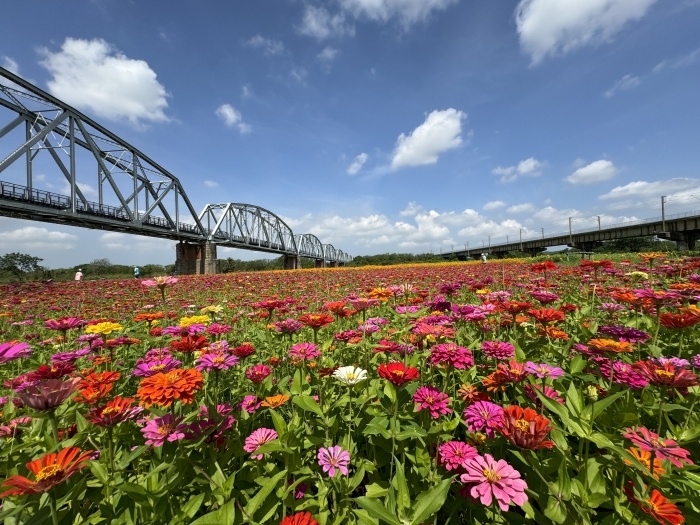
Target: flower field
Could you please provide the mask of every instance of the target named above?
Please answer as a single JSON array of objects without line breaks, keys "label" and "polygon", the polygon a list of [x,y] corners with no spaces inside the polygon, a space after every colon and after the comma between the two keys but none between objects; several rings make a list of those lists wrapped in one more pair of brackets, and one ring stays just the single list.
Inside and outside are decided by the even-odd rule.
[{"label": "flower field", "polygon": [[353,269],[330,269],[62,283],[25,283],[3,286],[0,307],[0,498],[0,521],[7,524],[393,524],[660,524],[700,523],[700,379],[700,259],[670,259],[651,252],[618,262],[600,260],[564,265],[515,261]]}]

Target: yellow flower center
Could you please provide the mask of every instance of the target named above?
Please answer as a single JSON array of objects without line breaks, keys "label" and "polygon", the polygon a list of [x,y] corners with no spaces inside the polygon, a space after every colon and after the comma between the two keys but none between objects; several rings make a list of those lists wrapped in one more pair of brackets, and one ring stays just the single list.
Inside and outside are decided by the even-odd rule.
[{"label": "yellow flower center", "polygon": [[113,407],[105,407],[102,412],[103,415],[105,415],[113,413],[118,411],[117,408]]},{"label": "yellow flower center", "polygon": [[173,383],[180,380],[181,377],[180,377],[179,373],[175,372],[173,372],[166,375],[166,376],[169,382]]},{"label": "yellow flower center", "polygon": [[50,465],[41,469],[36,475],[36,481],[39,482],[44,481],[51,478],[60,476],[62,471],[59,465]]},{"label": "yellow flower center", "polygon": [[515,426],[522,431],[528,431],[529,427],[529,422],[524,419],[519,419],[515,422]]},{"label": "yellow flower center", "polygon": [[213,359],[213,362],[217,364],[224,363],[225,359],[223,356],[218,356]]},{"label": "yellow flower center", "polygon": [[355,374],[351,372],[349,373],[347,373],[346,378],[351,381],[355,380]]},{"label": "yellow flower center", "polygon": [[489,482],[494,483],[500,480],[501,476],[494,471],[490,469],[486,468],[483,472],[484,475]]},{"label": "yellow flower center", "polygon": [[656,370],[655,373],[659,376],[661,376],[666,378],[670,378],[674,376],[675,375],[674,372],[673,372],[666,370]]},{"label": "yellow flower center", "polygon": [[149,370],[155,371],[162,370],[166,367],[164,366],[166,365],[160,364],[156,365],[153,365],[149,367]]},{"label": "yellow flower center", "polygon": [[158,428],[158,432],[160,435],[164,435],[169,434],[172,429],[172,425],[164,425]]}]

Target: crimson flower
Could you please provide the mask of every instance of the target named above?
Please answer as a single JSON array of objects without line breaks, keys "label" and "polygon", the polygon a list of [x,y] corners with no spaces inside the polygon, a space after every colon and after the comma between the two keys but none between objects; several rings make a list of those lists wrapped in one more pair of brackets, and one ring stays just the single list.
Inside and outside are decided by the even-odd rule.
[{"label": "crimson flower", "polygon": [[318,521],[315,520],[310,512],[306,511],[298,512],[292,515],[285,517],[280,523],[280,525],[319,525]]},{"label": "crimson flower", "polygon": [[550,420],[539,414],[534,410],[530,408],[523,408],[513,405],[505,408],[501,416],[501,421],[495,426],[496,430],[512,443],[521,448],[531,450],[543,448],[552,448],[554,444],[552,441],[544,440],[553,428],[550,424]]},{"label": "crimson flower", "polygon": [[656,364],[651,361],[638,361],[632,365],[650,384],[657,386],[676,388],[685,388],[700,385],[700,381],[698,380],[698,376],[687,370],[688,369],[679,368],[668,362],[661,364]]},{"label": "crimson flower", "polygon": [[691,466],[693,464],[688,451],[678,446],[677,442],[673,440],[660,438],[659,435],[643,427],[638,427],[637,429],[627,428],[623,436],[631,440],[636,446],[645,451],[654,452],[660,460],[667,459],[676,467],[681,468],[684,462]]},{"label": "crimson flower", "polygon": [[297,320],[306,326],[316,330],[331,323],[335,320],[333,316],[323,313],[314,313],[310,314],[305,314],[299,317]]},{"label": "crimson flower", "polygon": [[83,327],[86,323],[82,319],[74,317],[63,317],[56,320],[52,319],[46,320],[45,323],[46,328],[52,330],[56,330],[65,332],[71,329],[79,328]]},{"label": "crimson flower", "polygon": [[143,408],[133,405],[136,399],[130,398],[123,398],[117,395],[114,399],[106,403],[106,405],[92,408],[86,417],[87,420],[101,427],[109,427],[130,419],[134,418],[142,412]]},{"label": "crimson flower", "polygon": [[388,380],[397,387],[399,387],[408,382],[418,379],[420,375],[417,369],[412,367],[406,367],[402,362],[393,362],[386,364],[381,364],[378,369],[378,372],[381,377]]}]

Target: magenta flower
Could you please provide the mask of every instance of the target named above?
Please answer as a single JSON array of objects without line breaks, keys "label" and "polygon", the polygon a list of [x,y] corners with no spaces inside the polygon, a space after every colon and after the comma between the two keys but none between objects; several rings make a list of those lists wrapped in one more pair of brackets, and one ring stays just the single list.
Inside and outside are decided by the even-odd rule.
[{"label": "magenta flower", "polygon": [[87,323],[79,318],[73,317],[63,317],[57,320],[51,319],[45,321],[45,327],[51,330],[56,330],[65,332],[69,330],[83,327]]},{"label": "magenta flower", "polygon": [[526,384],[523,389],[525,394],[538,408],[542,408],[542,403],[537,394],[537,391],[542,392],[547,397],[563,405],[565,404],[565,400],[561,396],[559,392],[549,386],[545,385],[543,390],[541,386],[537,384],[534,385]]},{"label": "magenta flower", "polygon": [[420,405],[417,410],[429,409],[432,417],[436,419],[443,415],[451,413],[453,411],[448,407],[450,400],[448,395],[432,387],[426,386],[422,386],[417,389],[413,397],[413,402]]},{"label": "magenta flower", "polygon": [[239,406],[239,410],[244,410],[250,414],[253,414],[261,405],[261,401],[254,395],[249,395],[244,397]]},{"label": "magenta flower", "polygon": [[213,323],[207,327],[207,333],[211,335],[218,336],[228,334],[233,328],[229,325],[217,323]]},{"label": "magenta flower", "polygon": [[623,436],[631,440],[636,446],[645,451],[654,452],[657,458],[661,460],[668,459],[672,464],[678,468],[682,468],[684,463],[690,465],[694,464],[690,459],[688,451],[678,446],[677,442],[673,440],[660,438],[659,435],[643,427],[637,427],[637,429],[627,428]]},{"label": "magenta flower", "polygon": [[268,366],[260,364],[250,366],[245,372],[246,377],[254,383],[257,384],[261,383],[262,381],[272,373],[272,369]]},{"label": "magenta flower", "polygon": [[65,363],[74,361],[91,353],[92,351],[89,347],[85,347],[71,352],[59,352],[51,356],[50,361],[53,363]]},{"label": "magenta flower", "polygon": [[158,276],[153,279],[141,281],[141,284],[148,287],[157,287],[163,290],[166,286],[174,284],[178,282],[177,278],[170,276],[162,277],[164,276]]},{"label": "magenta flower", "polygon": [[557,379],[565,374],[563,370],[557,367],[553,367],[545,363],[539,364],[529,361],[526,363],[525,370],[528,372],[535,375],[540,379],[547,378]]},{"label": "magenta flower", "polygon": [[473,355],[469,349],[459,346],[454,343],[435,344],[430,350],[429,362],[432,364],[442,364],[446,366],[451,366],[457,369],[466,369],[471,368],[474,364]]},{"label": "magenta flower", "polygon": [[[276,431],[268,428],[259,428],[252,432],[246,439],[243,447],[245,451],[250,453],[254,452],[263,445],[277,438],[278,436]],[[262,460],[263,454],[251,455],[252,459]]]},{"label": "magenta flower", "polygon": [[317,345],[307,342],[303,342],[292,346],[289,350],[289,357],[298,360],[311,360],[320,356],[321,355]]},{"label": "magenta flower", "polygon": [[36,410],[50,410],[55,408],[65,401],[76,389],[81,380],[80,378],[72,378],[65,381],[58,379],[50,379],[42,381],[32,385],[28,385],[21,390],[17,391],[17,395],[25,405]]},{"label": "magenta flower", "polygon": [[476,449],[467,443],[456,441],[450,441],[439,445],[439,456],[440,464],[444,465],[448,471],[455,470],[464,470],[464,465],[467,460],[475,457],[479,454]]},{"label": "magenta flower", "polygon": [[238,359],[236,356],[224,353],[211,353],[207,354],[203,354],[197,361],[195,367],[199,371],[226,370],[238,364]]},{"label": "magenta flower", "polygon": [[514,357],[515,353],[515,348],[511,343],[500,341],[484,341],[481,346],[481,349],[488,357],[502,360]]},{"label": "magenta flower", "polygon": [[521,506],[529,499],[524,491],[527,487],[526,482],[520,478],[520,473],[503,460],[496,461],[490,454],[467,459],[464,466],[467,473],[460,475],[461,482],[473,484],[469,492],[472,497],[480,500],[483,505],[490,506],[494,497],[502,511],[507,511],[510,503]]},{"label": "magenta flower", "polygon": [[343,449],[338,445],[327,448],[320,448],[318,454],[318,463],[327,474],[332,478],[335,474],[337,469],[344,475],[348,476],[348,465],[350,461],[350,455],[348,451]]},{"label": "magenta flower", "polygon": [[185,433],[188,429],[188,425],[182,423],[183,418],[176,418],[171,414],[166,414],[161,417],[157,417],[147,421],[145,426],[140,430],[146,440],[145,444],[160,447],[167,441],[172,442],[185,438]]},{"label": "magenta flower", "polygon": [[503,411],[502,407],[494,403],[487,401],[477,401],[465,409],[464,414],[465,422],[470,432],[484,431],[489,438],[493,438],[494,434],[494,430],[500,422]]},{"label": "magenta flower", "polygon": [[293,318],[289,318],[284,320],[273,323],[274,326],[277,332],[288,335],[291,335],[296,332],[302,329],[304,325],[300,322]]},{"label": "magenta flower", "polygon": [[144,377],[149,377],[158,373],[164,372],[168,372],[174,369],[179,368],[182,363],[178,360],[174,359],[168,355],[163,358],[144,362],[137,365],[132,372],[133,376]]},{"label": "magenta flower", "polygon": [[21,342],[12,341],[4,343],[0,343],[0,365],[19,358],[28,357],[32,351],[27,342]]}]

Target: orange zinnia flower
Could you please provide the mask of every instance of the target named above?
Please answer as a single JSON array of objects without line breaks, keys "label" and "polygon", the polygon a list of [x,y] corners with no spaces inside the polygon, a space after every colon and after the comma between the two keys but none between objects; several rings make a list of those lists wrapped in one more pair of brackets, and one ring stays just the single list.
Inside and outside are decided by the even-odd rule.
[{"label": "orange zinnia flower", "polygon": [[659,523],[665,525],[679,525],[685,522],[684,517],[678,508],[666,498],[657,489],[652,489],[650,496],[642,500],[638,500],[635,496],[631,487],[632,481],[624,487],[624,491],[629,501],[637,506],[645,513],[653,517]]},{"label": "orange zinnia flower", "polygon": [[273,409],[277,408],[285,404],[289,400],[289,396],[283,394],[279,394],[274,396],[268,397],[261,404],[261,406],[266,407]]},{"label": "orange zinnia flower", "polygon": [[[628,450],[634,458],[644,466],[647,470],[651,470],[651,460],[652,454],[651,452],[634,447],[629,447]],[[654,469],[653,476],[657,479],[666,473],[660,461],[654,461]],[[628,465],[633,465],[632,461],[624,459],[624,462]]]},{"label": "orange zinnia flower", "polygon": [[333,322],[334,322],[334,318],[328,314],[320,313],[313,313],[309,314],[305,314],[299,317],[297,320],[306,326],[316,330]]},{"label": "orange zinnia flower", "polygon": [[113,388],[113,384],[109,383],[105,383],[95,386],[89,386],[79,390],[78,394],[72,399],[79,403],[94,405],[106,398]]},{"label": "orange zinnia flower", "polygon": [[12,476],[2,483],[2,487],[10,488],[1,494],[0,498],[12,495],[30,495],[44,493],[66,480],[76,472],[86,466],[86,462],[91,458],[93,451],[82,452],[78,447],[67,447],[56,453],[49,453],[38,459],[30,462],[25,465],[34,475],[34,481],[19,475]]},{"label": "orange zinnia flower", "polygon": [[496,426],[496,430],[512,443],[517,446],[524,449],[533,450],[543,448],[552,448],[554,444],[552,440],[544,440],[553,428],[550,424],[550,420],[539,414],[534,410],[530,408],[523,408],[516,405],[512,405],[504,409],[501,420]]},{"label": "orange zinnia flower", "polygon": [[191,403],[194,399],[196,392],[200,390],[203,386],[203,376],[199,371],[194,369],[174,369],[168,372],[162,372],[146,378],[141,381],[137,392],[137,396],[143,405],[147,408],[154,404],[163,407],[168,407],[172,404],[174,400],[179,400],[184,404]]},{"label": "orange zinnia flower", "polygon": [[599,352],[618,353],[624,353],[631,352],[635,349],[632,343],[602,338],[591,339],[588,343],[589,347]]},{"label": "orange zinnia flower", "polygon": [[666,328],[681,329],[694,326],[695,324],[700,323],[700,318],[692,313],[688,312],[676,313],[662,313],[660,317],[660,324]]}]

